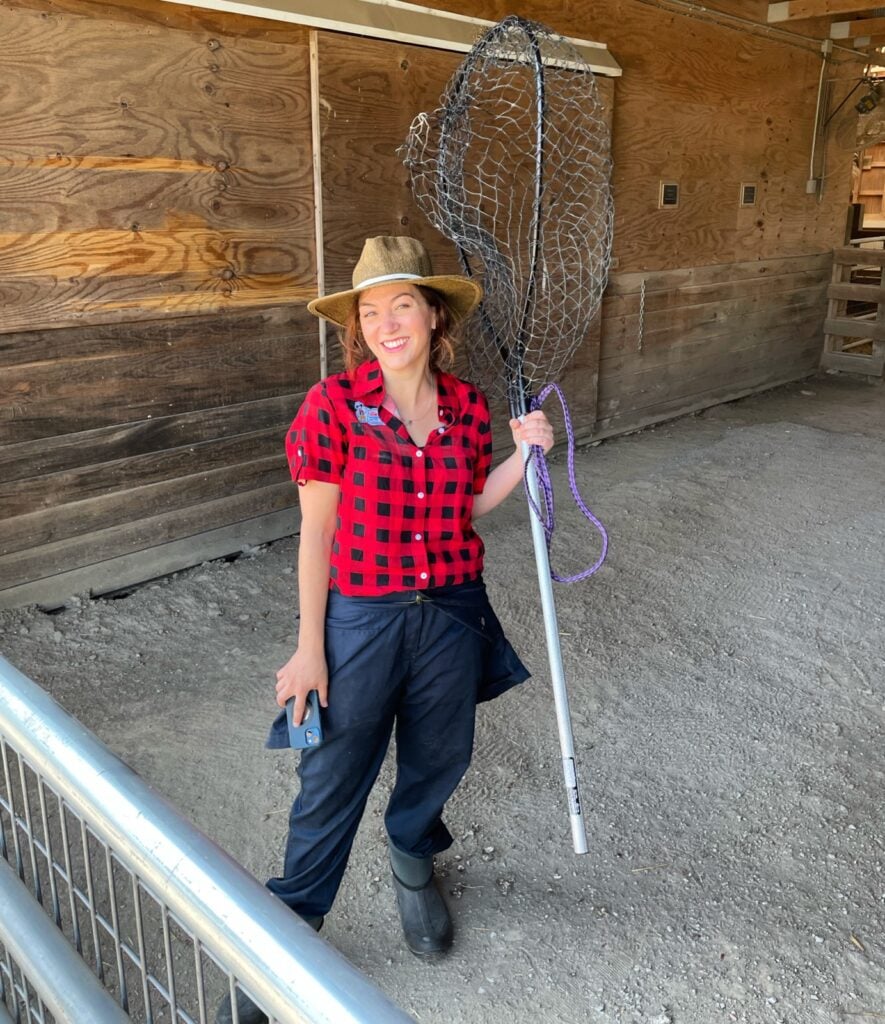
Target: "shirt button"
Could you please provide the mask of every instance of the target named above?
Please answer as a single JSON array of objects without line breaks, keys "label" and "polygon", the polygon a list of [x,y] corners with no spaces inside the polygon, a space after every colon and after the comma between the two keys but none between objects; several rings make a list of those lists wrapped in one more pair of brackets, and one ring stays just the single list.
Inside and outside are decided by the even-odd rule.
[{"label": "shirt button", "polygon": [[421,574],[420,572],[420,579],[425,580],[428,578],[428,574],[426,572],[422,572]]},{"label": "shirt button", "polygon": [[445,428],[443,427],[438,427],[437,430],[438,434],[442,434],[445,432]]},{"label": "shirt button", "polygon": [[425,495],[424,492],[419,491],[417,494],[417,498],[420,499],[424,499]]},{"label": "shirt button", "polygon": [[415,536],[415,540],[417,541],[421,541],[422,539],[422,534],[420,533],[416,533]]},{"label": "shirt button", "polygon": [[420,457],[419,458],[423,456],[423,451],[419,448],[416,452],[416,457]]}]

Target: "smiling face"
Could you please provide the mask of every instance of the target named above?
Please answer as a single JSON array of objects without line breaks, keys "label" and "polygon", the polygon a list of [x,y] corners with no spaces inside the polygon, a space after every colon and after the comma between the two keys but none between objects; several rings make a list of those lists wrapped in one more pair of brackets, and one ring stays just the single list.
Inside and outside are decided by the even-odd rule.
[{"label": "smiling face", "polygon": [[363,337],[372,354],[377,358],[384,372],[398,374],[419,369],[424,370],[429,365],[431,336],[437,324],[437,315],[416,286],[407,282],[394,282],[370,288],[360,294],[358,302],[359,323]]}]

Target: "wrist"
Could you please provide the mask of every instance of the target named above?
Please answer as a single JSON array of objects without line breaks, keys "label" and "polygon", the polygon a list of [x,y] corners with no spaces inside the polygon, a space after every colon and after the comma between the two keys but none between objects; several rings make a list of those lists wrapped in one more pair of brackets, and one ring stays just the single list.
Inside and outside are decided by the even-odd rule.
[{"label": "wrist", "polygon": [[297,647],[303,654],[324,654],[324,639],[323,632],[309,631],[299,631],[297,643]]}]

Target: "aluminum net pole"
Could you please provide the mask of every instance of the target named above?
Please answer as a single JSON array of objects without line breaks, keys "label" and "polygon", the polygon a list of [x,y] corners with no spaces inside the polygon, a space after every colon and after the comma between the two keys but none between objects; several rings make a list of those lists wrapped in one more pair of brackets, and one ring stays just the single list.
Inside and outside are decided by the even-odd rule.
[{"label": "aluminum net pole", "polygon": [[[562,762],[563,776],[566,792],[574,853],[587,854],[588,847],[578,783],[568,696],[564,672],[547,545],[543,527],[537,515],[530,508],[530,518],[540,594]],[[527,475],[528,489],[535,506],[540,508],[540,497],[536,473],[531,468]],[[521,446],[524,464],[531,458],[531,447],[523,442]]]}]

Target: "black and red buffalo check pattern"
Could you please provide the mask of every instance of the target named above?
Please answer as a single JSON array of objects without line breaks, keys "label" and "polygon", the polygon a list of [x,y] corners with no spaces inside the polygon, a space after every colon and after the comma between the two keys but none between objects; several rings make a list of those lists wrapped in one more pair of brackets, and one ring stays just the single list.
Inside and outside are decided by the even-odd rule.
[{"label": "black and red buffalo check pattern", "polygon": [[385,395],[381,370],[375,360],[362,364],[351,377],[344,373],[328,377],[310,389],[288,433],[286,451],[293,479],[301,485],[312,479],[337,484],[341,489],[329,584],[349,596],[367,596],[456,584],[477,578],[482,572],[484,547],[472,524],[473,496],[482,492],[490,467],[492,448],[490,413],[484,394],[474,386],[444,372],[437,375],[440,426],[421,447],[412,440],[404,424],[382,405]]}]

